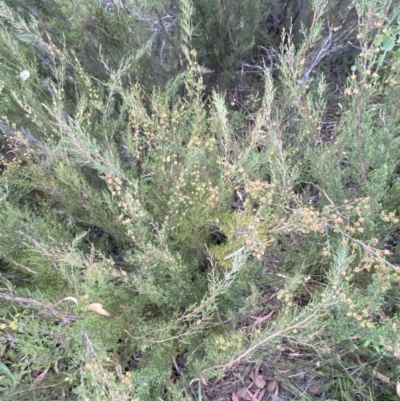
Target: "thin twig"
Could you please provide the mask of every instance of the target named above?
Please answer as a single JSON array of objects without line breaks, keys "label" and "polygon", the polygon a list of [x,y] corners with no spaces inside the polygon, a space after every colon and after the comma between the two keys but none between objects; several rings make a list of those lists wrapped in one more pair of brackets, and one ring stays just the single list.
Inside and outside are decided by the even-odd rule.
[{"label": "thin twig", "polygon": [[333,33],[334,29],[332,25],[328,26],[328,35],[323,41],[319,48],[318,53],[314,57],[311,64],[303,74],[301,79],[300,88],[304,88],[308,80],[311,73],[317,66],[326,56],[340,48],[337,44],[341,38],[347,34],[355,27],[356,23],[354,23],[347,29],[342,32],[337,36],[333,39]]},{"label": "thin twig", "polygon": [[33,274],[35,274],[38,272],[34,271],[26,266],[19,263],[13,260],[9,259],[7,255],[3,253],[2,252],[1,256],[8,261],[8,262],[13,264],[24,269]]},{"label": "thin twig", "polygon": [[250,347],[236,358],[225,364],[213,366],[209,368],[202,370],[201,373],[203,373],[217,369],[225,369],[230,367],[238,363],[249,354],[266,343],[272,340],[277,337],[284,335],[284,333],[289,332],[295,329],[303,327],[303,325],[309,322],[316,314],[320,312],[320,309],[318,309],[305,319],[297,324],[293,325],[281,330],[274,333],[261,340],[252,346]]},{"label": "thin twig", "polygon": [[52,306],[36,300],[27,298],[15,297],[4,293],[0,293],[0,298],[15,303],[25,306],[30,306],[40,311],[45,313],[50,316],[63,320],[65,322],[69,322],[76,321],[77,317],[73,315],[65,315],[61,314],[55,310]]}]

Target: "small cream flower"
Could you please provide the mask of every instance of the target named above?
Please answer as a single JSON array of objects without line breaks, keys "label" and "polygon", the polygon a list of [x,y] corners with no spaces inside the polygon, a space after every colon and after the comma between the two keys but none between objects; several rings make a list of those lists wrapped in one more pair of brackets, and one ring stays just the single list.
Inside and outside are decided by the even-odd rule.
[{"label": "small cream flower", "polygon": [[22,80],[25,81],[30,77],[30,72],[28,70],[24,70],[19,74],[21,75],[19,75]]}]

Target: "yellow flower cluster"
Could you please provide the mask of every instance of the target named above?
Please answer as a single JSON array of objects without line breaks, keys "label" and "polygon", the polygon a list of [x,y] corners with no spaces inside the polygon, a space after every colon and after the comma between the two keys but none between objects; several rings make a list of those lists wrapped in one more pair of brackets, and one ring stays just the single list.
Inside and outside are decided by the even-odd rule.
[{"label": "yellow flower cluster", "polygon": [[112,175],[110,172],[106,176],[106,182],[113,197],[118,198],[118,207],[121,208],[122,213],[118,219],[127,229],[127,234],[132,240],[136,239],[134,235],[134,227],[138,226],[138,221],[147,217],[147,213],[140,200],[132,195],[132,191],[136,196],[136,191],[134,187],[127,182],[124,188],[121,179]]},{"label": "yellow flower cluster", "polygon": [[242,342],[243,344],[243,338],[239,333],[235,333],[231,335],[226,339],[224,336],[220,336],[215,339],[215,343],[220,350],[225,351],[226,351],[230,349],[239,347],[240,349]]},{"label": "yellow flower cluster", "polygon": [[391,212],[388,214],[386,214],[383,210],[380,215],[381,219],[385,222],[390,222],[394,224],[397,224],[399,221],[399,219],[394,216],[396,215],[392,212]]},{"label": "yellow flower cluster", "polygon": [[[210,180],[205,180],[202,169],[196,163],[191,166],[183,168],[180,172],[175,172],[176,178],[170,194],[170,198],[167,204],[170,210],[170,215],[166,217],[166,222],[174,220],[174,224],[178,226],[184,222],[196,216],[200,215],[205,216],[209,215],[220,200],[219,190],[218,186],[213,186]],[[167,156],[167,163],[172,161]],[[176,162],[176,168],[179,168]]]},{"label": "yellow flower cluster", "polygon": [[245,187],[245,191],[248,196],[258,202],[262,205],[266,205],[268,202],[272,201],[272,197],[275,186],[274,184],[270,184],[264,181],[257,180],[251,181],[246,182]]}]

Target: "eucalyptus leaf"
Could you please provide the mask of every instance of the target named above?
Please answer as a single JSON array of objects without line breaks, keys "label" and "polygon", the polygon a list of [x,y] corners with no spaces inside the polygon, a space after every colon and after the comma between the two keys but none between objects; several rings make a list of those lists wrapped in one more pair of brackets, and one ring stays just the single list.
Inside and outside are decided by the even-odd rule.
[{"label": "eucalyptus leaf", "polygon": [[384,36],[384,37],[382,41],[382,47],[384,48],[385,52],[389,51],[393,49],[395,45],[395,41],[393,37],[389,35]]}]

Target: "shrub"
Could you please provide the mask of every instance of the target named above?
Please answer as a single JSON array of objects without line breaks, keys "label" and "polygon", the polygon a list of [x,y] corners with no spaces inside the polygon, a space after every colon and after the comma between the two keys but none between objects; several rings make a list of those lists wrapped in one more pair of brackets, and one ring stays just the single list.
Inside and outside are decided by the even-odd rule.
[{"label": "shrub", "polygon": [[[238,48],[230,55],[219,55],[222,70],[233,68],[233,60],[247,58],[262,32],[262,2],[243,2],[244,17],[233,2],[227,2],[228,13],[218,23],[200,6],[195,10],[190,0],[180,0],[179,5],[148,2],[140,7],[128,2],[55,2],[49,7],[39,0],[28,7],[18,0],[0,4],[0,60],[3,69],[0,130],[2,147],[0,186],[0,262],[2,285],[0,297],[4,313],[0,323],[2,342],[0,357],[1,391],[4,399],[155,400],[202,400],[202,384],[240,364],[264,361],[269,364],[286,347],[297,347],[312,358],[317,357],[336,362],[328,369],[353,381],[346,354],[357,355],[365,380],[351,390],[360,398],[393,396],[395,388],[375,385],[374,373],[382,359],[391,364],[400,356],[397,306],[399,269],[394,248],[398,224],[398,121],[397,110],[399,60],[386,54],[380,34],[393,25],[399,11],[389,2],[357,1],[358,34],[344,24],[337,29],[325,24],[332,10],[323,0],[314,2],[297,33],[284,29],[270,69],[265,64],[258,75],[263,90],[246,107],[230,109],[223,94],[206,85],[209,64],[199,62],[200,54],[207,50],[207,31],[222,30],[221,39]],[[327,58],[347,37],[361,50],[336,93],[328,95],[336,79],[324,71]],[[258,17],[253,29],[230,39],[228,25],[239,23],[241,18]],[[343,395],[342,381],[333,381],[330,394]],[[291,387],[293,400],[304,396],[305,389]],[[394,364],[387,377],[393,381],[399,373]]]}]

